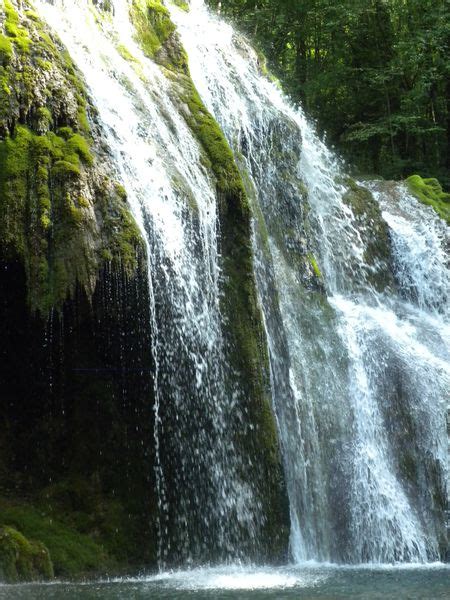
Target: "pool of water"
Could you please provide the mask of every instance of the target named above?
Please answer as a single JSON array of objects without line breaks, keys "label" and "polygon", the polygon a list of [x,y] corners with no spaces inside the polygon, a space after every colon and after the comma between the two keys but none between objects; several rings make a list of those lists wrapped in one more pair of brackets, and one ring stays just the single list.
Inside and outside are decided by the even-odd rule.
[{"label": "pool of water", "polygon": [[341,600],[362,599],[366,600],[385,599],[429,600],[440,599],[450,600],[450,565],[438,564],[429,565],[341,567],[330,565],[307,564],[299,566],[277,568],[232,566],[213,568],[204,568],[164,573],[158,575],[78,583],[58,582],[47,584],[31,584],[11,586],[0,586],[0,600],[72,600],[80,598],[89,600],[168,599],[174,600],[187,598],[206,599],[222,599],[237,598],[245,600],[270,599],[300,599]]}]

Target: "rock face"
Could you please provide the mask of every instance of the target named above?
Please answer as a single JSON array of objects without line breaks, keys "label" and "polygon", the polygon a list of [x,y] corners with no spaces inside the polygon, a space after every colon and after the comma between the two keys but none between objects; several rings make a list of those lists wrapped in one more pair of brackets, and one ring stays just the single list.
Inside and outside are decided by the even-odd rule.
[{"label": "rock face", "polygon": [[92,296],[101,264],[112,261],[131,274],[137,270],[137,254],[144,249],[139,233],[127,208],[125,191],[110,176],[114,169],[101,143],[101,133],[95,123],[95,111],[89,104],[84,86],[69,57],[57,40],[45,32],[37,16],[23,2],[20,13],[10,1],[5,3],[4,32],[1,37],[0,168],[0,186],[2,218],[0,233],[4,258],[21,260],[25,268],[30,308],[45,316],[51,308],[58,308],[78,283]]},{"label": "rock face", "polygon": [[[80,76],[59,40],[47,32],[28,2],[5,2],[0,17],[0,204],[2,217],[0,225],[1,351],[0,379],[2,384],[0,451],[0,524],[4,524],[0,556],[2,578],[11,581],[53,576],[53,571],[37,561],[39,546],[22,537],[43,541],[52,557],[56,575],[73,575],[83,571],[112,569],[120,565],[154,561],[154,499],[152,479],[152,390],[150,345],[149,341],[147,264],[144,243],[128,207],[125,191],[115,178],[115,167],[102,140],[102,132]],[[141,535],[149,541],[142,550]]]},{"label": "rock face", "polygon": [[348,177],[345,182],[348,189],[343,196],[343,201],[351,208],[355,224],[360,234],[365,246],[364,260],[365,266],[365,275],[368,281],[377,291],[382,291],[388,288],[393,289],[395,287],[391,263],[391,244],[388,227],[382,217],[380,209],[370,190],[358,184]]},{"label": "rock face", "polygon": [[[104,143],[101,127],[80,75],[61,43],[47,31],[27,1],[6,0],[0,14],[0,321],[0,379],[2,383],[0,417],[0,580],[15,581],[64,576],[156,565],[157,505],[153,440],[154,364],[151,348],[148,271],[145,245],[128,207],[126,193],[117,180],[115,165]],[[222,310],[226,318],[231,359],[242,389],[250,422],[248,430],[235,433],[240,448],[252,458],[261,501],[261,518],[265,525],[258,559],[279,560],[287,553],[288,516],[278,444],[271,408],[268,363],[260,310],[256,299],[251,241],[251,215],[246,193],[231,152],[217,124],[204,107],[190,79],[186,58],[165,8],[158,2],[134,2],[132,15],[143,49],[172,79],[180,110],[202,146],[204,163],[216,182],[220,214],[224,283]],[[96,3],[104,11],[112,10],[109,2]]]}]

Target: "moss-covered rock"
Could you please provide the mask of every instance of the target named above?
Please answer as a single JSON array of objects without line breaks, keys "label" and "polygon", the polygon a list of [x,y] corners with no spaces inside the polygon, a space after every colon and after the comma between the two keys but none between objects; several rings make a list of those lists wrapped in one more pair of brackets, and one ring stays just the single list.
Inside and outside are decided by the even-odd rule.
[{"label": "moss-covered rock", "polygon": [[0,582],[13,583],[25,581],[48,580],[53,577],[53,566],[48,549],[41,543],[27,539],[24,535],[15,529],[9,526],[0,526]]},{"label": "moss-covered rock", "polygon": [[[271,242],[293,270],[297,273],[304,288],[311,292],[324,292],[323,278],[314,252],[315,244],[309,218],[309,204],[308,191],[295,168],[302,150],[302,141],[296,124],[287,117],[283,118],[276,116],[265,124],[266,132],[263,147],[256,150],[260,158],[256,170],[256,179],[265,182],[266,187],[259,192],[259,201]],[[268,182],[264,175],[271,170],[273,164],[277,164],[277,174]],[[245,137],[241,142],[243,152],[248,152]],[[247,155],[247,161],[252,160]],[[273,260],[268,256],[267,261]]]},{"label": "moss-covered rock", "polygon": [[110,0],[93,0],[93,4],[99,8],[99,9],[104,11],[107,12],[111,12],[113,9],[112,5]]},{"label": "moss-covered rock", "polygon": [[136,31],[137,38],[144,52],[148,57],[165,66],[182,70],[187,72],[187,57],[185,51],[177,41],[176,28],[170,17],[170,13],[161,0],[133,0],[131,5],[130,14],[132,20]]},{"label": "moss-covered rock", "polygon": [[[232,151],[221,129],[202,101],[190,76],[187,57],[167,11],[159,2],[134,0],[132,14],[137,32],[137,39],[146,55],[160,64],[172,81],[171,98],[180,111],[199,144],[203,155],[202,160],[214,178],[217,192],[220,226],[220,253],[223,263],[223,293],[221,298],[222,310],[225,320],[230,364],[238,378],[243,400],[242,410],[247,416],[250,427],[236,433],[236,443],[244,455],[250,457],[253,462],[262,510],[261,521],[264,525],[259,559],[281,560],[286,557],[289,531],[289,521],[275,420],[272,410],[267,346],[260,307],[258,302],[254,272],[252,240],[252,212],[247,192]],[[156,33],[160,45],[155,45],[150,39]],[[165,22],[164,28],[157,32],[156,23]]]},{"label": "moss-covered rock", "polygon": [[406,183],[409,190],[419,201],[433,208],[439,216],[449,224],[450,222],[450,194],[443,191],[443,188],[437,179],[433,178],[424,179],[418,175],[412,175],[406,179]]},{"label": "moss-covered rock", "polygon": [[347,189],[343,196],[343,200],[351,209],[355,219],[357,228],[365,247],[364,257],[365,269],[365,274],[368,282],[374,286],[378,291],[382,291],[388,287],[394,288],[394,280],[392,271],[391,244],[388,225],[383,219],[380,208],[370,190],[358,184],[350,178],[345,178]]},{"label": "moss-covered rock", "polygon": [[0,207],[3,217],[0,225],[0,248],[2,256],[13,260],[17,258],[23,262],[27,276],[30,309],[45,315],[54,307],[60,308],[64,300],[80,285],[92,296],[99,270],[106,259],[115,261],[131,274],[137,267],[136,253],[144,250],[137,226],[109,174],[114,171],[100,146],[96,142],[98,132],[90,124],[95,116],[81,78],[67,53],[58,41],[47,33],[28,2],[5,1],[4,31],[0,43],[3,52],[0,56]]},{"label": "moss-covered rock", "polygon": [[[63,481],[43,489],[34,499],[33,505],[25,502],[11,501],[0,498],[0,514],[3,521],[20,531],[29,538],[39,542],[30,542],[20,534],[14,535],[3,535],[0,528],[0,580],[15,581],[21,580],[30,581],[38,578],[47,579],[54,575],[76,577],[89,572],[106,574],[113,572],[126,563],[130,553],[130,543],[135,544],[136,540],[128,533],[129,521],[123,507],[119,501],[107,498],[85,480],[78,478],[77,480]],[[16,576],[11,561],[11,555],[16,557]],[[17,531],[9,527],[7,533]],[[2,578],[2,561],[4,565]]]},{"label": "moss-covered rock", "polygon": [[[58,40],[47,33],[27,1],[10,3],[18,35],[4,30],[0,45],[0,208],[5,216],[0,226],[0,278],[8,290],[0,309],[0,335],[9,352],[1,350],[0,377],[11,372],[0,412],[0,468],[3,473],[0,521],[47,545],[53,558],[56,574],[69,576],[156,564],[156,509],[152,433],[152,366],[144,251],[140,236],[127,206],[125,190],[109,175],[115,171],[99,140],[101,130],[79,74]],[[260,558],[278,558],[287,552],[288,517],[276,430],[271,408],[267,350],[253,274],[250,206],[233,155],[218,125],[203,105],[189,76],[187,60],[165,6],[156,1],[134,1],[131,14],[144,52],[159,64],[173,84],[172,96],[198,140],[204,162],[216,184],[220,213],[224,284],[223,311],[226,316],[229,352],[243,393],[242,412],[248,416],[248,425],[236,433],[236,440],[252,459],[261,502],[261,522],[265,527]],[[105,11],[111,8],[105,1],[96,4]],[[29,307],[23,306],[25,288]]]}]

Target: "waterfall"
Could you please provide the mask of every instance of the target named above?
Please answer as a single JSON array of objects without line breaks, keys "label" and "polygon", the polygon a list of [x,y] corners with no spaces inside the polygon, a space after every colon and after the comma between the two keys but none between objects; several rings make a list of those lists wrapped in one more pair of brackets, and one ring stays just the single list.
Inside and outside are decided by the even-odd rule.
[{"label": "waterfall", "polygon": [[[444,398],[449,389],[448,342],[449,327],[444,315],[448,302],[448,265],[446,259],[446,227],[430,208],[420,206],[400,185],[374,186],[370,221],[363,222],[357,206],[350,205],[343,169],[331,151],[317,137],[301,110],[291,107],[277,87],[262,74],[259,58],[242,36],[208,13],[202,2],[194,2],[188,15],[173,7],[172,13],[190,59],[192,77],[206,104],[223,129],[242,167],[252,180],[254,193],[256,272],[271,354],[273,398],[283,450],[291,514],[291,550],[295,560],[315,559],[342,562],[434,561],[445,551],[444,494],[447,466]],[[324,294],[309,288],[304,256],[315,257],[323,278]],[[370,236],[378,215],[379,238],[384,240],[385,248]]]},{"label": "waterfall", "polygon": [[[59,36],[84,76],[99,116],[102,133],[117,165],[117,176],[125,185],[129,203],[148,247],[151,306],[148,312],[152,327],[154,364],[156,480],[159,503],[159,559],[162,566],[168,559],[189,562],[212,552],[211,539],[220,556],[239,558],[242,551],[241,539],[255,541],[259,506],[253,494],[247,459],[234,450],[231,426],[243,418],[239,411],[239,390],[234,389],[227,363],[219,304],[220,259],[217,240],[218,233],[216,193],[213,181],[202,164],[200,147],[171,98],[169,81],[154,62],[146,58],[134,40],[128,0],[114,0],[112,14],[103,17],[88,0],[58,0],[51,3],[38,0],[35,4],[42,17]],[[123,47],[135,58],[124,56]]]},{"label": "waterfall", "polygon": [[[202,0],[191,0],[189,12],[167,3],[189,58],[190,73],[202,99],[226,135],[244,179],[253,214],[254,267],[270,357],[272,399],[284,464],[291,523],[290,546],[292,559],[359,563],[363,562],[430,561],[439,559],[446,547],[444,517],[447,446],[444,399],[450,383],[446,227],[432,211],[416,202],[401,185],[372,182],[366,186],[348,182],[342,165],[319,138],[301,110],[291,106],[276,85],[264,74],[260,59],[241,35],[207,11]],[[112,156],[148,249],[155,402],[155,471],[159,508],[159,564],[173,559],[187,563],[208,557],[223,560],[246,558],[248,549],[257,546],[262,510],[254,486],[251,460],[236,449],[232,432],[246,422],[229,359],[220,305],[222,261],[219,250],[218,209],[214,182],[203,163],[200,146],[173,99],[173,82],[156,63],[146,58],[134,40],[128,0],[112,0],[113,12],[102,18],[89,0],[34,0],[40,15],[59,36],[85,79],[98,114],[98,126]],[[351,186],[367,196],[371,213],[368,220],[350,200]]]}]

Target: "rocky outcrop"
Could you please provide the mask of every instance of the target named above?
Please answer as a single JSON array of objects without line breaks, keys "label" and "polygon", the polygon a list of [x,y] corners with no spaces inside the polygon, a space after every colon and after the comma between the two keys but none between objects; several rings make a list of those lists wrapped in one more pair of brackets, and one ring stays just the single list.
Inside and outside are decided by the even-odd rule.
[{"label": "rocky outcrop", "polygon": [[[71,576],[90,571],[106,572],[127,565],[155,562],[155,506],[152,461],[152,363],[149,338],[147,264],[144,245],[127,203],[126,193],[118,181],[95,112],[81,78],[62,44],[46,30],[28,2],[5,1],[0,12],[0,285],[1,292],[0,317],[2,398],[0,405],[0,525],[4,526],[0,544],[0,579],[13,581],[52,576],[51,563],[39,559],[50,554],[56,575]],[[148,537],[143,550],[140,536]]]},{"label": "rocky outcrop", "polygon": [[114,169],[102,143],[94,109],[90,104],[83,83],[70,58],[57,39],[48,34],[28,3],[15,4],[6,0],[0,44],[1,51],[0,62],[0,191],[2,218],[0,226],[1,251],[5,260],[19,260],[26,270],[29,307],[45,316],[51,308],[60,307],[66,298],[74,293],[76,285],[80,285],[90,297],[93,293],[99,271],[105,263],[113,262],[131,275],[138,269],[138,253],[144,254],[144,250],[140,235],[126,204],[126,194],[114,177]]},{"label": "rocky outcrop", "polygon": [[346,178],[344,183],[347,189],[343,196],[343,200],[351,209],[354,219],[355,227],[358,231],[365,248],[364,255],[365,276],[368,283],[372,285],[377,291],[383,291],[387,288],[395,289],[395,285],[392,271],[391,244],[388,227],[382,216],[380,208],[370,190],[363,186],[358,184],[350,178]]}]

